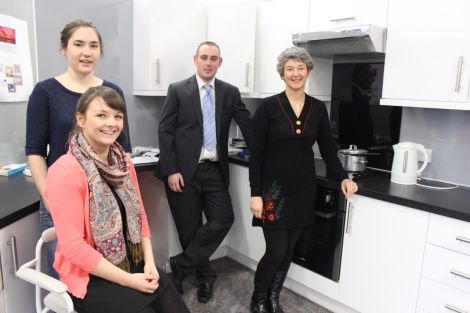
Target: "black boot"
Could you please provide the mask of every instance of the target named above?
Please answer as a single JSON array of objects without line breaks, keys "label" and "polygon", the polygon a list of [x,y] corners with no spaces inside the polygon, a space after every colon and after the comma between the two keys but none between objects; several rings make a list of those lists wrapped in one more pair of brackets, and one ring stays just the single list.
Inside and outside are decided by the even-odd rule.
[{"label": "black boot", "polygon": [[251,313],[269,313],[267,303],[267,292],[258,292],[254,291],[251,300],[250,310],[251,308]]},{"label": "black boot", "polygon": [[269,312],[274,313],[284,313],[284,312],[279,302],[280,293],[282,289],[287,273],[287,271],[278,271],[275,275],[271,284],[269,293],[267,301]]}]

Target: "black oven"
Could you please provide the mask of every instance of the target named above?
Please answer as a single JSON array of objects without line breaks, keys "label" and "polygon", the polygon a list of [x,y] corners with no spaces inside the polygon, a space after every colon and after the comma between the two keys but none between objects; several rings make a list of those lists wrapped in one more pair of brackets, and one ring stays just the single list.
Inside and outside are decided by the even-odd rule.
[{"label": "black oven", "polygon": [[305,227],[294,249],[293,262],[310,270],[334,281],[339,282],[341,258],[343,239],[343,232],[345,220],[346,201],[338,186],[333,186],[319,181],[316,200],[316,215],[315,222],[312,226]]}]

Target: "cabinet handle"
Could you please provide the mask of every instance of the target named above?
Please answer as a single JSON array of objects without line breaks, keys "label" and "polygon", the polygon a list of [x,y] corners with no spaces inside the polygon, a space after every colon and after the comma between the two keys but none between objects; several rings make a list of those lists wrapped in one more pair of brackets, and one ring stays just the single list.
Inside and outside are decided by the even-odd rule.
[{"label": "cabinet handle", "polygon": [[17,252],[16,240],[15,236],[11,236],[10,239],[7,244],[10,245],[12,257],[12,269],[10,269],[10,272],[14,274],[15,278],[17,279],[16,273],[18,269],[18,265]]},{"label": "cabinet handle", "polygon": [[246,64],[246,69],[245,82],[245,86],[248,87],[249,87],[249,71],[250,65],[248,61]]},{"label": "cabinet handle", "polygon": [[160,83],[160,63],[159,59],[156,59],[155,66],[156,64],[156,84],[159,85]]},{"label": "cabinet handle", "polygon": [[470,239],[462,236],[458,236],[457,235],[456,240],[463,242],[468,243],[470,244]]},{"label": "cabinet handle", "polygon": [[453,305],[449,304],[445,304],[445,308],[454,312],[459,313],[468,313],[470,312],[461,309]]},{"label": "cabinet handle", "polygon": [[1,254],[0,256],[0,290],[3,290],[4,288],[3,272],[2,264],[1,259]]},{"label": "cabinet handle", "polygon": [[332,19],[328,20],[331,22],[339,22],[349,20],[355,20],[355,16],[351,16],[349,17],[344,17]]},{"label": "cabinet handle", "polygon": [[470,274],[465,273],[457,270],[451,269],[450,272],[451,274],[464,278],[468,280],[470,280]]},{"label": "cabinet handle", "polygon": [[454,91],[457,93],[460,92],[461,84],[461,77],[463,65],[463,56],[459,56],[458,61],[457,74],[456,78],[456,82]]},{"label": "cabinet handle", "polygon": [[351,202],[349,201],[348,200],[347,206],[346,213],[347,211],[346,222],[346,234],[350,234],[351,228],[351,222],[352,210],[353,206]]}]

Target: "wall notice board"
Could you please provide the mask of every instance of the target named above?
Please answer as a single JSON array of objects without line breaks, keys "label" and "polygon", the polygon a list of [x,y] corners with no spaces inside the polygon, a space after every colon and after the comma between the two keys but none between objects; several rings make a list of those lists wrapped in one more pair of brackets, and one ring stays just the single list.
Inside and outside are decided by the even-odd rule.
[{"label": "wall notice board", "polygon": [[0,13],[0,102],[12,102],[27,101],[33,87],[33,81],[31,59],[28,34],[27,26],[26,22]]}]

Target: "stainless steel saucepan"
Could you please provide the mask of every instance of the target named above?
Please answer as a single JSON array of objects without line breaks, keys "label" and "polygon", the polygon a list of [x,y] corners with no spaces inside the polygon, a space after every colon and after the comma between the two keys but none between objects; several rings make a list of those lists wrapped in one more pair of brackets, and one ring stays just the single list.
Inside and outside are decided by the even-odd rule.
[{"label": "stainless steel saucepan", "polygon": [[356,145],[349,145],[349,149],[342,149],[338,150],[338,156],[341,163],[345,171],[356,172],[364,171],[366,169],[367,159],[367,155],[375,155],[378,153],[370,153],[365,149],[358,149]]}]

